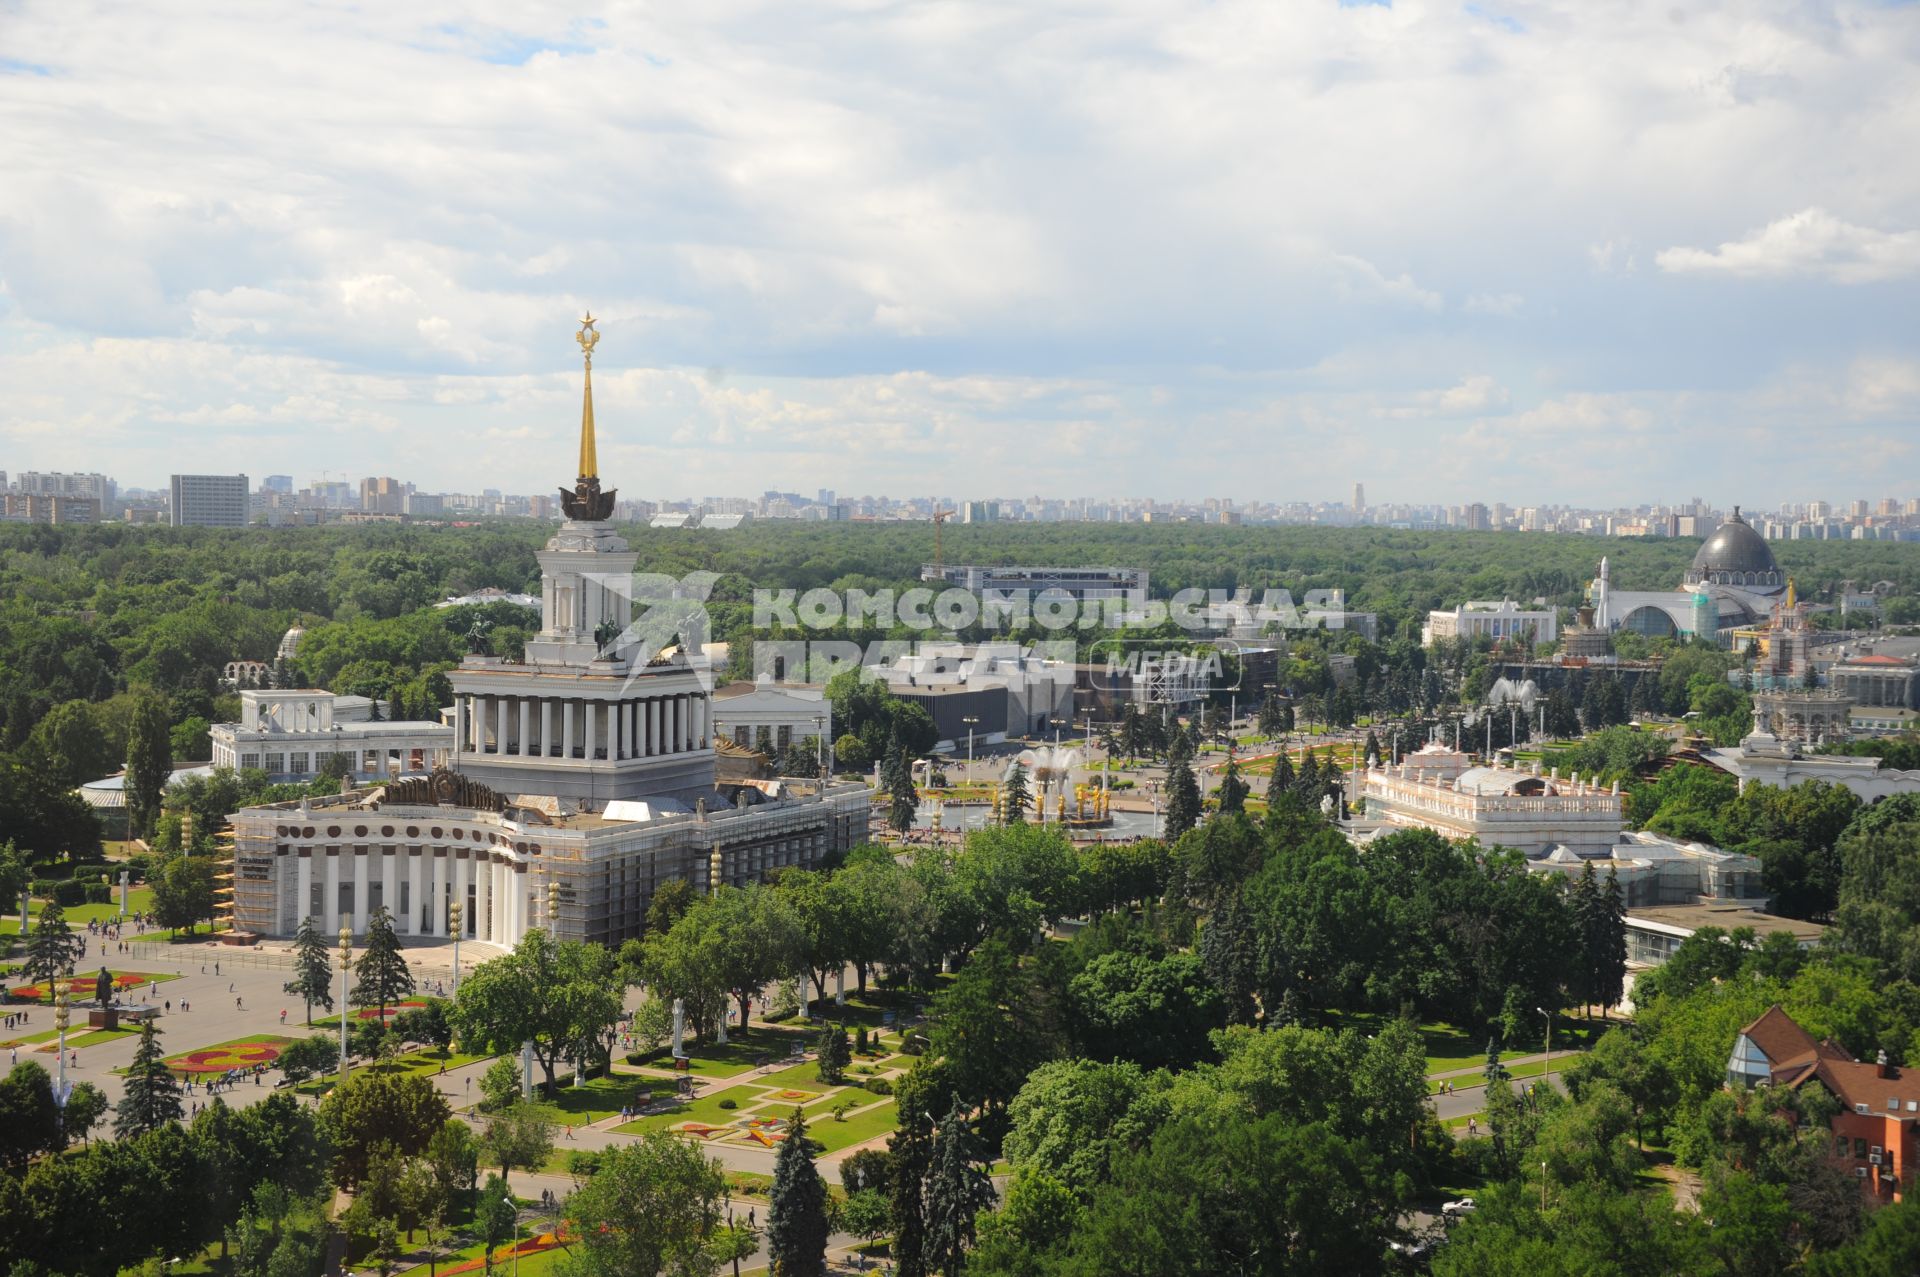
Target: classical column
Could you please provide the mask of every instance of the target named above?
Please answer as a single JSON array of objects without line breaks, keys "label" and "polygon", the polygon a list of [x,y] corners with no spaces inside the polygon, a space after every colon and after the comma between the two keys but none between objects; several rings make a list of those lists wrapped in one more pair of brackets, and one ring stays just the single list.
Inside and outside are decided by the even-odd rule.
[{"label": "classical column", "polygon": [[554,701],[547,696],[539,699],[540,711],[540,731],[539,748],[543,756],[551,753],[553,742]]},{"label": "classical column", "polygon": [[647,757],[657,756],[661,752],[660,705],[658,698],[650,697],[643,701],[644,727],[645,736],[644,753]]},{"label": "classical column", "polygon": [[666,752],[676,754],[682,751],[682,743],[680,725],[680,699],[677,695],[666,699],[663,709],[663,719],[666,730]]},{"label": "classical column", "polygon": [[493,900],[492,887],[494,874],[493,855],[489,852],[483,859],[477,871],[476,880],[476,897],[477,939],[490,940],[493,932],[493,918],[492,914]]},{"label": "classical column", "polygon": [[518,726],[518,737],[516,755],[523,757],[528,756],[531,751],[531,701],[525,697],[519,697],[518,702],[519,717]]},{"label": "classical column", "polygon": [[312,852],[298,857],[296,922],[312,916]]},{"label": "classical column", "polygon": [[595,757],[597,745],[597,733],[598,703],[588,699],[584,706],[584,757],[590,761]]},{"label": "classical column", "polygon": [[610,724],[608,753],[610,761],[617,761],[625,756],[625,747],[624,733],[626,725],[625,708],[623,702],[614,702],[608,708]]},{"label": "classical column", "polygon": [[694,745],[696,749],[708,747],[710,704],[707,697],[696,695],[692,698],[696,725]]},{"label": "classical column", "polygon": [[341,924],[338,907],[339,899],[340,862],[338,848],[330,848],[326,851],[322,905],[323,909],[325,934],[332,935],[337,932]]},{"label": "classical column", "polygon": [[354,888],[352,929],[356,935],[366,933],[368,913],[368,856],[365,848],[355,847],[352,851],[354,868],[353,873]]},{"label": "classical column", "polygon": [[433,848],[431,854],[431,879],[427,895],[427,934],[431,936],[445,936],[444,911],[446,872],[446,864],[449,851],[445,848]]},{"label": "classical column", "polygon": [[426,854],[423,849],[415,848],[409,851],[407,868],[408,890],[407,911],[409,922],[409,933],[415,935],[429,934],[422,924],[421,917],[424,899],[423,870]]},{"label": "classical column", "polygon": [[[455,700],[455,734],[454,739],[458,747],[464,749],[466,737],[464,733],[466,729],[465,697],[456,695]],[[320,760],[316,757],[316,768]]]},{"label": "classical column", "polygon": [[509,753],[509,698],[505,696],[495,697],[497,704],[497,732],[496,753],[502,755]]},{"label": "classical column", "polygon": [[563,703],[561,748],[563,757],[571,758],[574,738],[574,709],[575,701],[568,697]]},{"label": "classical column", "polygon": [[382,885],[383,889],[382,904],[394,920],[396,929],[404,933],[411,930],[399,913],[397,878],[397,848],[389,846],[383,849],[381,855]]}]

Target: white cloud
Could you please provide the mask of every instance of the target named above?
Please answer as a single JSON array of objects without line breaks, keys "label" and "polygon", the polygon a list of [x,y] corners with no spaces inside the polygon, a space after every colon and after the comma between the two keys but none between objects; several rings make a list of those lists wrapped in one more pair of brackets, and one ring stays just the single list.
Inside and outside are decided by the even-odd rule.
[{"label": "white cloud", "polygon": [[1446,415],[1462,415],[1486,412],[1507,407],[1511,401],[1510,392],[1490,376],[1476,375],[1465,379],[1457,385],[1440,393],[1435,401],[1435,410]]},{"label": "white cloud", "polygon": [[1444,299],[1441,294],[1422,287],[1406,272],[1390,278],[1371,262],[1350,255],[1336,254],[1332,260],[1345,274],[1337,288],[1343,294],[1379,299],[1432,312],[1437,312],[1444,308]]},{"label": "white cloud", "polygon": [[[449,487],[497,486],[538,470],[574,414],[572,320],[589,304],[603,319],[608,430],[649,483],[750,491],[807,477],[841,489],[993,491],[1012,466],[1038,486],[1299,496],[1339,493],[1365,463],[1371,492],[1435,498],[1485,496],[1450,430],[1545,430],[1550,416],[1600,431],[1684,420],[1685,438],[1588,472],[1514,452],[1566,498],[1652,497],[1676,465],[1707,466],[1751,487],[1789,482],[1747,435],[1787,367],[1807,359],[1822,422],[1870,419],[1892,433],[1915,420],[1902,369],[1920,362],[1910,291],[1853,293],[1844,307],[1805,304],[1835,282],[1912,279],[1920,204],[1920,126],[1908,105],[1920,65],[1920,10],[1859,0],[1759,0],[1729,8],[1528,0],[1515,32],[1433,0],[1360,7],[1239,0],[982,0],[937,7],[722,0],[690,7],[531,0],[477,22],[472,4],[247,6],[219,0],[130,8],[95,0],[16,0],[0,66],[0,415],[10,466],[85,468],[112,454],[127,483],[155,482],[186,460],[272,472],[357,468]],[[1729,290],[1672,288],[1686,270],[1785,280],[1765,311]],[[1196,429],[1253,462],[1226,472],[1164,440]],[[1669,248],[1653,273],[1647,246],[1704,244],[1751,225],[1765,229],[1720,248]],[[438,446],[466,429],[495,432],[474,450]],[[1846,473],[1840,452],[1790,477]],[[1097,471],[1073,460],[1086,439],[1102,450]],[[1289,430],[1313,432],[1315,449],[1283,448]]]},{"label": "white cloud", "polygon": [[1661,269],[1674,273],[1719,274],[1749,278],[1819,277],[1845,284],[1878,283],[1920,273],[1920,230],[1891,233],[1846,222],[1817,206],[1775,221],[1739,240],[1722,243],[1713,251],[1681,246],[1662,250],[1655,258]]}]

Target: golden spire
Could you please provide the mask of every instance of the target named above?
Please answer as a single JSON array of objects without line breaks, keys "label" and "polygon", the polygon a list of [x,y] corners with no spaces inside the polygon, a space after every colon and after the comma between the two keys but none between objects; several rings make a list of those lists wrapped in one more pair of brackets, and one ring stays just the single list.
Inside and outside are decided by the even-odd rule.
[{"label": "golden spire", "polygon": [[578,477],[582,479],[597,478],[597,462],[591,382],[591,361],[594,348],[600,336],[594,328],[595,321],[589,310],[582,321],[582,327],[575,337],[583,351],[585,374],[583,408],[580,440]]}]

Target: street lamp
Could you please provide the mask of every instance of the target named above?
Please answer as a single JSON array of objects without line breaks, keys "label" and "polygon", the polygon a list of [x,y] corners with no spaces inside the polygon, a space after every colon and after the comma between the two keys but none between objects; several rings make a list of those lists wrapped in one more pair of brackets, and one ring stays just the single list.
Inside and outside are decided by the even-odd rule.
[{"label": "street lamp", "polygon": [[974,761],[974,730],[980,719],[976,716],[963,716],[960,721],[968,727],[968,768],[970,774]]},{"label": "street lamp", "polygon": [[338,934],[340,962],[340,1083],[345,1084],[348,1070],[348,1028],[350,1017],[348,1006],[347,974],[351,961],[351,928],[343,926]]},{"label": "street lamp", "polygon": [[67,1055],[66,1050],[66,1033],[69,1021],[69,998],[67,992],[62,991],[57,994],[55,1006],[55,1021],[58,1034],[58,1056],[56,1086],[56,1097],[65,1096],[67,1085],[65,1076]]},{"label": "street lamp", "polygon": [[452,983],[457,996],[460,974],[460,942],[464,931],[463,902],[456,900],[450,904],[448,911],[448,923],[453,939],[452,968]]},{"label": "street lamp", "polygon": [[[1543,1008],[1535,1008],[1543,1016],[1546,1025],[1544,1054],[1550,1057],[1551,1045],[1552,1014]],[[1548,1070],[1550,1059],[1543,1062],[1543,1076]]]}]

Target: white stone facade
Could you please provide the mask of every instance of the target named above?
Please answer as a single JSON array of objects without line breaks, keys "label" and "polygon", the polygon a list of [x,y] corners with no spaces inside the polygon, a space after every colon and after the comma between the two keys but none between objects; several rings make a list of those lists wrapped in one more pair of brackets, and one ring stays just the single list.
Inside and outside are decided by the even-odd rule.
[{"label": "white stone facade", "polygon": [[1475,766],[1470,756],[1438,745],[1407,755],[1399,765],[1369,768],[1359,783],[1368,821],[1390,826],[1430,828],[1446,837],[1517,849],[1530,857],[1540,857],[1559,847],[1581,857],[1605,857],[1625,826],[1624,800],[1616,788],[1604,789],[1575,776],[1544,775],[1538,770]]},{"label": "white stone facade", "polygon": [[757,748],[763,733],[774,749],[787,750],[794,741],[832,741],[832,707],[818,686],[784,686],[775,683],[770,675],[762,674],[751,684],[738,684],[718,689],[711,702],[715,734],[746,748]]},{"label": "white stone facade", "polygon": [[454,729],[438,722],[366,722],[365,698],[343,697],[318,689],[242,690],[242,717],[240,723],[213,724],[209,729],[213,765],[244,769],[262,769],[277,781],[304,781],[320,774],[329,755],[347,755],[351,777],[369,779],[425,772],[450,764],[454,743]]},{"label": "white stone facade", "polygon": [[1430,611],[1423,633],[1423,644],[1430,645],[1437,639],[1488,637],[1497,640],[1530,636],[1537,643],[1555,642],[1558,636],[1557,612],[1553,609],[1526,609],[1511,600],[1489,601],[1475,599],[1451,609]]}]

